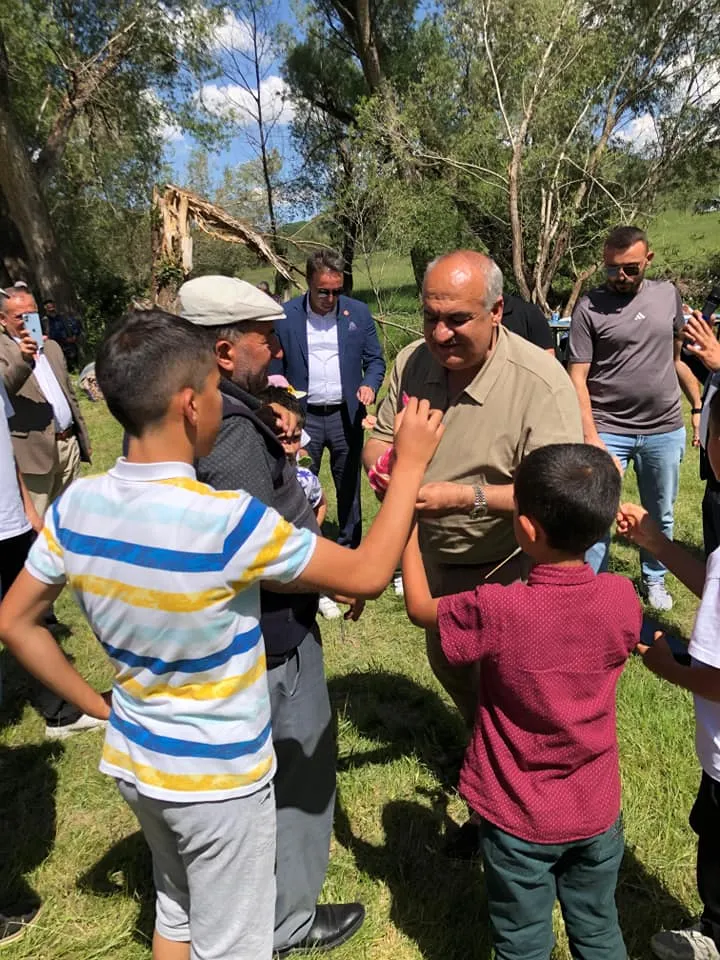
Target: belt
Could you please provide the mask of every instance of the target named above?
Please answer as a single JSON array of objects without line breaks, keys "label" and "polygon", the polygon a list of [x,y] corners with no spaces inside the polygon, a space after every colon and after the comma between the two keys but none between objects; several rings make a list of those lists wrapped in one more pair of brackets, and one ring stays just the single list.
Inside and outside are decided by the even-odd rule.
[{"label": "belt", "polygon": [[67,440],[71,438],[75,435],[74,426],[72,426],[61,432],[56,432],[55,437],[56,441],[63,441]]},{"label": "belt", "polygon": [[307,404],[307,411],[313,414],[320,415],[326,415],[341,410],[346,404],[342,401],[337,403],[321,404]]}]

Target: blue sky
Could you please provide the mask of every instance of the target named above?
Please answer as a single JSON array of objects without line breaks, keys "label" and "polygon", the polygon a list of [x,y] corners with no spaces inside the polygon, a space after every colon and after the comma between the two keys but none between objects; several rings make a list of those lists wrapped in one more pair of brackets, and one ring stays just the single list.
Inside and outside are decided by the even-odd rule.
[{"label": "blue sky", "polygon": [[[210,154],[211,173],[217,182],[225,167],[238,165],[256,157],[257,153],[252,144],[252,137],[256,127],[252,119],[253,104],[246,91],[242,89],[242,79],[238,75],[238,67],[251,77],[250,66],[244,55],[248,42],[248,28],[234,17],[227,17],[217,36],[217,45],[214,53],[222,75],[205,84],[199,92],[205,107],[212,113],[232,118],[233,135],[229,145]],[[276,56],[268,52],[263,64],[262,97],[265,111],[278,118],[273,130],[272,141],[284,158],[288,174],[300,161],[291,140],[288,122],[292,111],[283,96],[284,86],[280,76],[280,63]],[[172,166],[176,180],[182,183],[185,178],[186,166],[195,142],[191,136],[182,134],[177,128],[167,127],[165,159]],[[298,29],[289,0],[278,0],[274,13],[274,21]]]}]

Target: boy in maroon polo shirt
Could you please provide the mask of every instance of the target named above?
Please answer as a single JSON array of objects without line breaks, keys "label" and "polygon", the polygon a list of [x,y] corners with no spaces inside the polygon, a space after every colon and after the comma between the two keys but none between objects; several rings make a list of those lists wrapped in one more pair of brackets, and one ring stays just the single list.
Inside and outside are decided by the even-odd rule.
[{"label": "boy in maroon polo shirt", "polygon": [[460,790],[479,824],[492,932],[497,960],[548,960],[553,947],[552,908],[559,899],[573,956],[582,960],[621,960],[627,956],[617,918],[615,887],[624,849],[615,711],[616,686],[627,659],[639,641],[642,611],[631,581],[613,574],[596,575],[584,561],[585,552],[611,524],[619,504],[621,478],[607,452],[585,444],[554,444],[534,451],[522,461],[515,474],[515,534],[519,545],[535,564],[527,583],[483,585],[470,592],[432,599],[414,532],[403,559],[406,608],[415,625],[439,630],[444,653],[451,663],[478,663],[478,703],[474,730],[461,773]]}]

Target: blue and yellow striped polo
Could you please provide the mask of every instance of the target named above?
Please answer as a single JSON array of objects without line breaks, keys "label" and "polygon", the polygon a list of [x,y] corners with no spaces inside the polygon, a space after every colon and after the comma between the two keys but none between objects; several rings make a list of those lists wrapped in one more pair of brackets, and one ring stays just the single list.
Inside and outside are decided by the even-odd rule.
[{"label": "blue and yellow striped polo", "polygon": [[185,463],[136,464],[120,459],[107,474],[75,481],[47,513],[45,528],[30,552],[26,569],[43,583],[68,583],[117,672],[100,770],[132,783],[145,795],[178,802],[221,799],[253,792],[273,776],[274,764],[264,648],[259,622],[259,580],[266,579],[288,582],[299,576],[312,555],[317,537],[309,531],[293,528],[274,511],[245,493],[216,491],[196,480],[193,468]]}]

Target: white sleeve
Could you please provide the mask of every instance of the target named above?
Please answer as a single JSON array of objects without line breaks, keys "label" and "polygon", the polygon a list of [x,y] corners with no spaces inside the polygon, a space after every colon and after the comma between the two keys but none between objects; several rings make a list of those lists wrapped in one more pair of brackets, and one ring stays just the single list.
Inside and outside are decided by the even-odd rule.
[{"label": "white sleeve", "polygon": [[701,601],[698,610],[688,651],[693,658],[708,666],[720,668],[720,548],[712,553],[708,559],[706,578]]}]

